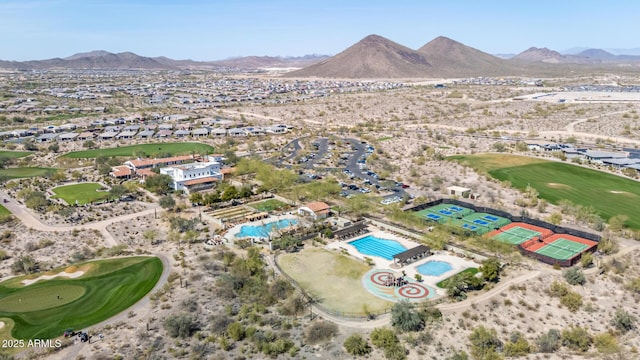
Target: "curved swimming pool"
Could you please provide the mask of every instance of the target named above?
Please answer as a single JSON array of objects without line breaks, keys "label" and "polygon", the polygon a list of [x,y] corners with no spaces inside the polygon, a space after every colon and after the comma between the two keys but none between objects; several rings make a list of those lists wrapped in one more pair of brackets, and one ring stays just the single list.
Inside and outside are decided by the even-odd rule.
[{"label": "curved swimming pool", "polygon": [[439,276],[453,269],[452,265],[444,261],[432,260],[420,265],[416,267],[417,272],[423,275],[432,276]]},{"label": "curved swimming pool", "polygon": [[271,232],[285,228],[289,226],[297,224],[299,220],[293,219],[281,219],[281,220],[270,222],[263,225],[242,225],[239,232],[233,236],[237,238],[252,237],[256,237],[267,238]]}]

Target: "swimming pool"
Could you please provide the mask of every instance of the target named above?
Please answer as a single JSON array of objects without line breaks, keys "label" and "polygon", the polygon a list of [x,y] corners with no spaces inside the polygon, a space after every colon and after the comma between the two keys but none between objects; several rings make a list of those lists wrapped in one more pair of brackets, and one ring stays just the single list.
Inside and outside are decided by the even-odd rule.
[{"label": "swimming pool", "polygon": [[245,225],[241,226],[240,230],[235,236],[236,238],[253,237],[260,237],[267,238],[272,231],[281,229],[298,223],[297,219],[282,219],[277,221],[266,223],[263,225]]},{"label": "swimming pool", "polygon": [[393,256],[407,250],[404,246],[397,241],[379,238],[369,234],[368,236],[349,242],[349,244],[355,247],[361,254],[381,257],[387,260],[393,260]]},{"label": "swimming pool", "polygon": [[453,269],[452,265],[447,262],[434,260],[430,261],[416,267],[417,272],[423,275],[434,276],[439,276]]}]

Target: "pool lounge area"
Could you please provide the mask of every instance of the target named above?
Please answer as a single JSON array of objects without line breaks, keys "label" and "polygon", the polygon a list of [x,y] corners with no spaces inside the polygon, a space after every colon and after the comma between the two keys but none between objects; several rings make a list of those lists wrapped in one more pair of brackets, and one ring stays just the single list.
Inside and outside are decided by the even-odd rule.
[{"label": "pool lounge area", "polygon": [[259,239],[261,240],[268,239],[272,233],[282,229],[297,225],[299,221],[294,215],[284,215],[281,216],[245,223],[232,227],[224,236],[226,239],[231,241],[239,239]]}]

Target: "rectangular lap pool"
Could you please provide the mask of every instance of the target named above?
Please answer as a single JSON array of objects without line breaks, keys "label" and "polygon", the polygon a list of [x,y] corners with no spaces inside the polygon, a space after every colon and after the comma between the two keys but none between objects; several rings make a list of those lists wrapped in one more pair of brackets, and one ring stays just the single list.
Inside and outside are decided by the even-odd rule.
[{"label": "rectangular lap pool", "polygon": [[379,238],[369,234],[368,236],[352,241],[348,243],[356,248],[361,254],[381,257],[387,260],[393,260],[393,256],[407,250],[404,246],[397,241]]}]

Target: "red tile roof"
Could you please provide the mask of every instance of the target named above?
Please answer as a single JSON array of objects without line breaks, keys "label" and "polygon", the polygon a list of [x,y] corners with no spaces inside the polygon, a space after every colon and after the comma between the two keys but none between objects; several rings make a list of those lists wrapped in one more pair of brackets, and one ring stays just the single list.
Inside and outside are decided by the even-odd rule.
[{"label": "red tile roof", "polygon": [[329,205],[323,202],[312,202],[304,205],[315,213],[318,213],[326,211],[331,207]]},{"label": "red tile roof", "polygon": [[112,168],[112,170],[111,175],[117,178],[130,176],[132,174],[132,170],[129,168],[125,166],[117,166]]},{"label": "red tile roof", "polygon": [[215,177],[204,177],[206,178],[202,178],[190,180],[184,182],[184,185],[189,186],[193,185],[206,183],[215,182],[219,181],[219,179]]},{"label": "red tile roof", "polygon": [[136,174],[143,177],[150,176],[154,176],[158,174],[154,172],[150,169],[146,168],[148,169],[141,169],[136,171]]}]

